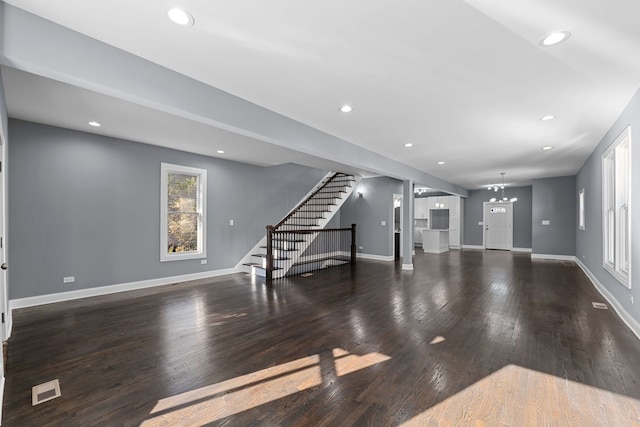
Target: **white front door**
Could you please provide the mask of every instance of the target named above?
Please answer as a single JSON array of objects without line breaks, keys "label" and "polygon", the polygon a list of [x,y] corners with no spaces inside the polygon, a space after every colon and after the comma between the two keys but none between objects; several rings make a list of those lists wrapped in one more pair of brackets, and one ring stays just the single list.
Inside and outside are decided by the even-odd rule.
[{"label": "white front door", "polygon": [[511,250],[512,246],[513,226],[513,207],[512,203],[484,203],[485,248],[490,249]]}]

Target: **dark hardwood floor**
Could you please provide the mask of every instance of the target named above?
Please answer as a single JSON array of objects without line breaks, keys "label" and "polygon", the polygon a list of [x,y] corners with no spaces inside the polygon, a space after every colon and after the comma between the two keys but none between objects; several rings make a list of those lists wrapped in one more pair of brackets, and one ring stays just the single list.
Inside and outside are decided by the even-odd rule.
[{"label": "dark hardwood floor", "polygon": [[[275,282],[272,287],[242,274],[14,311],[13,337],[9,340],[3,426],[154,426],[158,425],[289,426],[528,425],[627,426],[640,425],[640,342],[612,310],[594,310],[592,301],[604,301],[578,267],[571,263],[531,260],[529,255],[495,251],[453,251],[439,255],[417,252],[414,271],[402,271],[399,264],[361,260],[353,271],[347,266]],[[62,397],[31,407],[31,387],[58,377]]]}]

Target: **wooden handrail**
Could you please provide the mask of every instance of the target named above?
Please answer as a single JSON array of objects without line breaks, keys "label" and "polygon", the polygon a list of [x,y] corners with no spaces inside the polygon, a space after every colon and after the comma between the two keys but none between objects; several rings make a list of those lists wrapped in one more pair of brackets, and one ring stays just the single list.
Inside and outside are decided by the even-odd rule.
[{"label": "wooden handrail", "polygon": [[296,206],[288,215],[272,228],[276,231],[289,219],[305,204],[323,189],[337,177],[340,176],[350,176],[340,172],[336,172],[333,176],[329,178],[326,182],[315,191],[311,194],[303,201]]}]

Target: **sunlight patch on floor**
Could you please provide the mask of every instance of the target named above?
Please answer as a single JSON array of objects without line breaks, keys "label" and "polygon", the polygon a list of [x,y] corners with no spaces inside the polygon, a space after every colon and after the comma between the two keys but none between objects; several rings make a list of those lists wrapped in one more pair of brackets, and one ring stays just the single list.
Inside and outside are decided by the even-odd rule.
[{"label": "sunlight patch on floor", "polygon": [[445,341],[446,340],[445,338],[441,336],[438,336],[434,338],[430,343],[432,345],[438,344]]},{"label": "sunlight patch on floor", "polygon": [[[268,368],[160,400],[150,413],[151,417],[142,423],[142,427],[161,426],[190,426],[203,425],[239,413],[322,384],[321,355],[317,354]],[[337,348],[332,350],[331,355],[336,374],[342,376],[374,365],[389,360],[391,357],[377,353],[371,353],[361,356],[352,354],[345,350]]]},{"label": "sunlight patch on floor", "polygon": [[640,425],[640,401],[635,399],[547,374],[513,365],[508,365],[400,425],[402,427],[434,425],[473,426],[515,425],[520,426],[601,426],[605,425],[618,426]]},{"label": "sunlight patch on floor", "polygon": [[377,364],[391,359],[391,357],[378,353],[371,353],[362,356],[354,355],[340,349],[334,349],[333,352],[335,369],[338,376],[343,376],[348,374]]}]

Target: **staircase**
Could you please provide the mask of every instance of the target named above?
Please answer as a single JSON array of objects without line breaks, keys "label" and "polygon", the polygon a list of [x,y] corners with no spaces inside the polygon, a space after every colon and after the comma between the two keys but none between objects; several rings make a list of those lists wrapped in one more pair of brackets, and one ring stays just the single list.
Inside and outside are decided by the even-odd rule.
[{"label": "staircase", "polygon": [[[338,249],[327,243],[344,239],[346,232],[355,233],[355,225],[352,229],[325,229],[326,226],[354,190],[361,178],[338,172],[329,172],[296,207],[275,226],[267,226],[267,233],[238,264],[249,274],[270,278],[281,278],[288,274],[295,274],[348,262],[350,250]],[[269,271],[269,251],[274,263]]]}]

